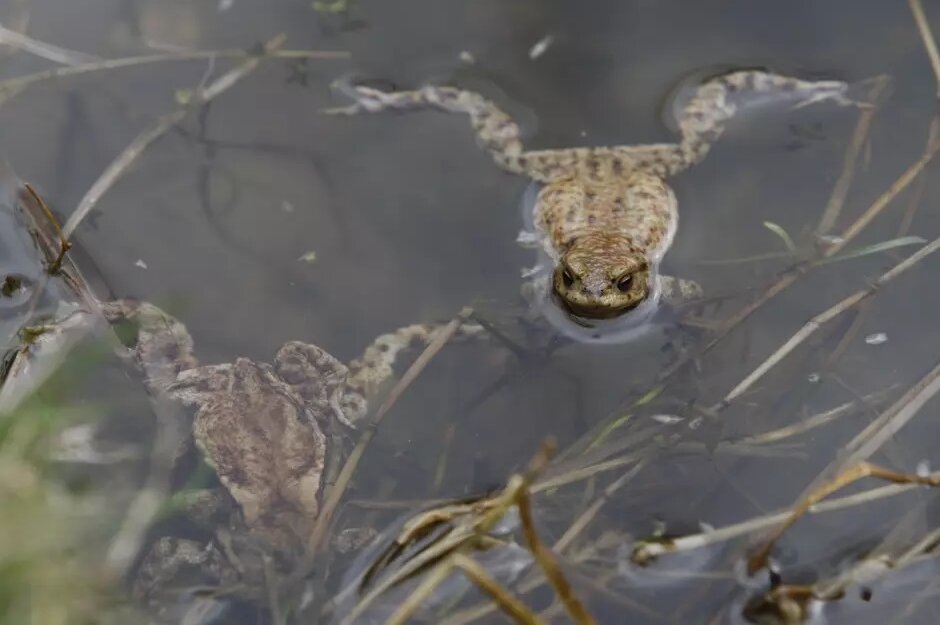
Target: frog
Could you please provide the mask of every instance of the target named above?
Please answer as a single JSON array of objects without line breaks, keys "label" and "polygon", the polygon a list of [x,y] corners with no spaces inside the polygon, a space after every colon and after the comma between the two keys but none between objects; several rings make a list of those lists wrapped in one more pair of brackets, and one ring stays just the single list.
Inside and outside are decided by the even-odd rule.
[{"label": "frog", "polygon": [[529,178],[535,186],[531,207],[524,207],[526,225],[516,239],[520,245],[542,251],[543,261],[524,272],[523,294],[559,329],[575,339],[615,342],[631,338],[660,308],[660,302],[673,306],[702,298],[703,290],[696,282],[662,273],[659,268],[676,235],[679,219],[677,200],[668,180],[703,160],[747,99],[771,96],[795,99],[797,108],[826,100],[840,106],[869,106],[848,96],[848,82],[831,80],[809,81],[757,69],[729,71],[699,82],[678,118],[679,142],[538,150],[524,149],[519,125],[495,103],[479,93],[451,86],[426,86],[417,90],[385,91],[367,86],[338,82],[333,85],[353,99],[353,104],[323,110],[329,115],[350,115],[431,108],[468,116],[479,146],[489,153],[497,166],[510,173]]},{"label": "frog", "polygon": [[[142,373],[149,391],[196,409],[191,426],[193,444],[218,478],[222,491],[191,491],[175,499],[184,515],[214,534],[213,545],[194,545],[190,539],[158,540],[145,556],[139,570],[136,594],[141,598],[163,597],[179,571],[191,577],[201,562],[206,565],[205,580],[209,584],[236,579],[249,588],[264,584],[264,566],[259,556],[266,555],[285,570],[302,555],[320,511],[328,459],[341,452],[341,433],[358,431],[368,413],[369,399],[377,394],[392,375],[394,363],[402,351],[415,344],[431,342],[440,326],[433,324],[412,324],[379,336],[348,366],[319,346],[295,340],[283,343],[269,363],[240,356],[229,363],[200,364],[194,354],[194,342],[184,323],[150,302],[135,300],[117,300],[100,304],[101,313],[111,324],[132,323],[136,331],[128,344],[128,357]],[[461,337],[479,337],[484,329],[468,322],[457,330]]]}]

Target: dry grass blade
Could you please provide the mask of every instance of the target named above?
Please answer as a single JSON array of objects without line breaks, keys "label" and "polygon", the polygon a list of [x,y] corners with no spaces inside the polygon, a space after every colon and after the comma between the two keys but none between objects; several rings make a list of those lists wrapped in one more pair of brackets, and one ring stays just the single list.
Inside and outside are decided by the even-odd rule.
[{"label": "dry grass blade", "polygon": [[[905,567],[916,563],[925,556],[936,557],[934,550],[940,537],[940,529],[935,528],[922,535],[919,529],[925,512],[923,504],[911,508],[900,522],[881,540],[879,545],[867,552],[864,556],[830,577],[816,581],[812,586],[814,598],[825,600],[837,600],[844,596],[847,589],[853,585],[862,584],[868,586],[881,577],[894,574]],[[919,534],[919,538],[910,543]]]},{"label": "dry grass blade", "polygon": [[[683,552],[702,548],[776,526],[789,518],[791,510],[772,513],[709,531],[675,538],[667,542],[643,542],[636,545],[630,560],[639,565],[644,565],[656,558],[668,554]],[[818,503],[807,508],[806,514],[814,515],[866,504],[905,493],[918,486],[908,484],[894,484],[864,491],[851,495]]]},{"label": "dry grass blade", "polygon": [[[818,235],[827,234],[835,224],[842,210],[856,170],[857,161],[867,140],[878,107],[860,108],[858,120],[850,144],[845,153],[842,170],[833,188],[816,230]],[[870,93],[871,101],[878,103],[889,83],[888,77],[879,77]]]},{"label": "dry grass blade", "polygon": [[98,58],[92,55],[67,49],[40,41],[0,25],[0,45],[6,45],[29,53],[56,63],[72,66],[80,64],[98,62]]},{"label": "dry grass blade", "polygon": [[628,471],[605,488],[603,492],[568,528],[559,540],[554,544],[554,549],[560,553],[564,552],[597,514],[606,502],[624,485],[634,478],[646,465],[645,460],[640,460]]},{"label": "dry grass blade", "polygon": [[408,608],[398,610],[404,618],[413,613],[418,607],[445,578],[454,565],[453,556],[464,550],[477,549],[503,544],[488,534],[510,508],[518,505],[518,498],[544,468],[554,453],[555,447],[554,441],[546,440],[523,474],[512,474],[503,490],[493,497],[452,505],[446,505],[423,512],[405,523],[401,533],[364,573],[362,583],[353,584],[339,594],[364,591],[366,578],[374,578],[404,552],[416,537],[426,536],[428,527],[442,525],[448,526],[439,538],[409,557],[400,567],[372,586],[358,601],[349,613],[344,616],[343,623],[353,623],[367,610],[376,599],[387,591],[421,572],[426,577],[406,601]]},{"label": "dry grass blade", "polygon": [[918,177],[921,172],[933,159],[940,150],[940,141],[935,141],[927,149],[920,159],[912,165],[858,218],[840,235],[837,242],[828,248],[824,256],[832,256],[843,248],[861,232],[876,217],[905,189]]},{"label": "dry grass blade", "polygon": [[35,203],[39,206],[46,221],[55,231],[56,238],[58,239],[58,252],[51,258],[47,257],[47,266],[46,270],[48,274],[54,274],[60,271],[66,254],[72,246],[63,232],[54,214],[43,199],[29,183],[24,183],[23,187]]},{"label": "dry grass blade", "polygon": [[817,266],[834,263],[878,253],[884,252],[902,247],[926,243],[926,240],[921,237],[913,236],[905,236],[849,250],[823,258],[813,262],[813,265]]},{"label": "dry grass blade", "polygon": [[938,84],[938,97],[940,97],[940,55],[938,51],[936,43],[925,15],[920,0],[909,0],[909,5],[918,28],[924,46],[930,60],[931,66]]},{"label": "dry grass blade", "polygon": [[[909,232],[915,217],[921,206],[927,186],[927,177],[922,175],[918,177],[917,182],[909,196],[907,205],[897,231],[898,236],[904,236]],[[930,123],[925,144],[925,150],[936,141],[940,135],[940,115],[936,111]]]},{"label": "dry grass blade", "polygon": [[[155,124],[136,137],[125,149],[104,171],[82,198],[78,206],[66,223],[63,229],[63,237],[69,238],[80,223],[95,206],[101,197],[121,178],[133,162],[156,140],[185,118],[191,108],[184,107],[159,118]],[[252,56],[195,94],[191,106],[198,107],[210,101],[251,73],[259,64],[263,56]],[[265,43],[261,54],[265,55],[280,48],[286,40],[286,35],[280,34]]]},{"label": "dry grass blade", "polygon": [[541,621],[535,613],[508,592],[492,578],[482,566],[471,558],[457,552],[451,558],[452,564],[459,569],[497,604],[501,610],[510,616],[520,625],[540,625]]},{"label": "dry grass blade", "polygon": [[844,467],[866,460],[880,448],[886,441],[892,437],[918,413],[922,407],[940,391],[940,363],[914,385],[897,401],[847,444],[843,456],[825,471],[837,472]]},{"label": "dry grass blade", "polygon": [[[18,77],[0,81],[0,104],[31,85],[51,80],[89,73],[99,72],[159,63],[228,59],[248,59],[256,56],[250,51],[239,49],[202,50],[111,59],[63,67],[59,67]],[[270,58],[289,59],[335,59],[348,57],[350,53],[340,51],[291,50],[275,50],[266,55]]]},{"label": "dry grass blade", "polygon": [[901,473],[866,462],[862,462],[842,472],[833,479],[812,492],[796,505],[783,523],[775,530],[764,544],[748,561],[747,569],[749,574],[753,574],[767,565],[770,554],[777,541],[811,506],[837,491],[863,478],[872,477],[899,484],[917,484],[935,487],[940,485],[940,472],[925,476]]},{"label": "dry grass blade", "polygon": [[[915,416],[940,390],[940,364],[938,364],[874,421],[845,446],[846,452],[821,472],[781,527],[774,531],[764,546],[750,561],[749,568],[763,566],[775,542],[783,533],[807,508],[807,502],[816,501],[853,480],[846,481],[850,476],[863,472],[857,479],[869,475],[893,481],[902,481],[891,476],[903,475],[884,470],[870,464],[866,460]],[[940,473],[926,477],[906,476],[906,483],[940,484]]]},{"label": "dry grass blade", "polygon": [[520,515],[523,532],[527,546],[565,606],[569,614],[577,625],[594,625],[596,622],[576,595],[561,570],[552,552],[540,540],[535,530],[528,493],[523,488],[517,495],[516,501]]},{"label": "dry grass blade", "polygon": [[[453,559],[449,558],[441,562],[431,570],[386,622],[386,625],[403,625],[407,620],[447,578],[451,573],[454,567]],[[353,622],[347,618],[343,625]]]},{"label": "dry grass blade", "polygon": [[[914,181],[940,150],[940,141],[935,141],[927,150],[924,155],[897,178],[893,184],[872,203],[866,211],[837,238],[837,242],[823,252],[823,258],[836,254],[848,244],[904,190]],[[700,351],[700,354],[708,353],[724,339],[729,333],[772,299],[791,286],[810,269],[811,265],[801,265],[782,276],[764,291],[754,300],[729,319],[723,323],[722,327]],[[656,379],[660,381],[667,379],[690,362],[694,355],[690,355],[679,360],[660,374]]]},{"label": "dry grass blade", "polygon": [[507,614],[519,625],[541,625],[542,622],[535,613],[512,595],[488,574],[486,570],[473,559],[458,552],[453,554],[439,564],[406,599],[386,622],[387,625],[403,625],[407,620],[433,592],[450,575],[454,568],[461,570],[469,580],[490,597],[495,606]]},{"label": "dry grass blade", "polygon": [[467,307],[438,332],[436,336],[415,361],[389,393],[386,399],[376,412],[371,422],[364,430],[356,446],[346,461],[335,483],[328,494],[307,544],[308,557],[300,571],[304,574],[311,563],[309,559],[319,550],[327,534],[334,513],[357,467],[366,448],[374,436],[378,425],[404,392],[422,372],[434,357],[454,335],[461,325],[472,313],[472,309]]},{"label": "dry grass blade", "polygon": [[731,402],[749,389],[771,369],[778,364],[781,360],[826,323],[875,293],[877,289],[886,284],[930,254],[940,249],[940,239],[936,239],[928,245],[922,248],[881,276],[869,288],[858,291],[816,316],[807,323],[750,374],[729,392],[721,402],[711,409],[719,412]]},{"label": "dry grass blade", "polygon": [[777,429],[743,437],[735,440],[737,444],[752,445],[762,445],[774,443],[822,426],[842,417],[851,414],[864,405],[869,406],[884,400],[882,399],[896,388],[893,386],[865,396],[855,401],[849,401],[829,410],[812,415],[790,425]]}]

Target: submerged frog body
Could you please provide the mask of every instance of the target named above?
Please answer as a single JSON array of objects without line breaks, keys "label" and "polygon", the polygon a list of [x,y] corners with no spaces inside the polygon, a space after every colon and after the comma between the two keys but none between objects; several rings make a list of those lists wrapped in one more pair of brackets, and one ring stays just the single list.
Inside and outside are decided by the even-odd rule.
[{"label": "submerged frog body", "polygon": [[699,85],[678,119],[680,138],[678,143],[524,151],[518,125],[496,105],[479,94],[450,87],[428,87],[418,90],[387,93],[359,85],[349,90],[356,104],[328,112],[347,114],[429,106],[469,116],[479,143],[503,170],[529,177],[542,185],[532,206],[529,228],[520,233],[519,243],[543,250],[552,265],[549,272],[537,267],[525,273],[535,279],[528,292],[543,296],[550,294],[558,305],[544,308],[552,322],[561,321],[558,311],[588,330],[581,338],[603,338],[597,328],[609,329],[614,319],[621,330],[647,320],[661,300],[680,301],[701,295],[698,284],[660,274],[659,264],[672,243],[678,224],[677,200],[666,179],[701,161],[749,95],[773,94],[794,99],[801,105],[827,99],[841,105],[856,104],[846,97],[847,83],[835,81],[810,82],[760,71],[738,71],[713,78]]},{"label": "submerged frog body", "polygon": [[[271,553],[285,566],[302,556],[320,511],[328,460],[339,458],[338,427],[355,428],[367,413],[368,401],[392,375],[396,358],[406,347],[431,341],[441,326],[417,323],[380,336],[349,367],[316,345],[295,341],[284,343],[269,364],[242,357],[230,363],[199,365],[193,353],[193,341],[184,324],[151,303],[128,300],[101,303],[102,314],[112,323],[131,322],[137,330],[129,353],[152,393],[195,407],[191,440],[218,477],[222,489],[188,498],[187,516],[227,537],[205,547],[176,539],[157,542],[145,560],[135,592],[147,601],[171,591],[180,574],[202,576],[207,583],[229,583],[233,578],[251,586],[262,577],[258,553]],[[459,338],[475,338],[484,334],[481,326],[465,323],[456,331]]]}]

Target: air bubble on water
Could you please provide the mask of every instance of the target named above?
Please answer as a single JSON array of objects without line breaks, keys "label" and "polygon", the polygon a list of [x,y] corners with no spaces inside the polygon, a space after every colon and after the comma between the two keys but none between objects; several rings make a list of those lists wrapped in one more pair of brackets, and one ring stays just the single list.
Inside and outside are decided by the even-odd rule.
[{"label": "air bubble on water", "polygon": [[665,425],[673,425],[681,422],[685,420],[685,418],[674,415],[660,414],[650,416],[652,420]]},{"label": "air bubble on water", "polygon": [[808,383],[809,382],[814,384],[819,382],[821,378],[820,374],[815,372],[811,373],[807,376]]},{"label": "air bubble on water", "polygon": [[844,243],[846,241],[843,237],[835,235],[819,235],[818,238],[819,241],[827,245],[835,245]]},{"label": "air bubble on water", "polygon": [[917,463],[915,471],[918,477],[927,477],[931,474],[930,462],[926,459],[922,459]]},{"label": "air bubble on water", "polygon": [[869,345],[879,345],[887,342],[888,338],[886,333],[881,332],[871,334],[865,337],[865,343]]},{"label": "air bubble on water", "polygon": [[554,37],[550,34],[545,36],[533,45],[529,52],[529,57],[534,60],[541,56],[547,51],[554,41]]}]

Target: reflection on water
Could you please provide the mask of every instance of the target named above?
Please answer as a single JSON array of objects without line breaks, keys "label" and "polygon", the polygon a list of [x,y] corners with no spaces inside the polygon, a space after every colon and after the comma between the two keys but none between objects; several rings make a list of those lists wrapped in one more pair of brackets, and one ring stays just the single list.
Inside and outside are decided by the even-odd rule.
[{"label": "reflection on water", "polygon": [[[601,502],[563,555],[574,584],[601,623],[740,622],[737,607],[769,585],[765,572],[753,591],[743,591],[734,573],[756,536],[745,530],[709,547],[656,562],[666,570],[689,569],[675,584],[642,583],[644,570],[626,566],[621,547],[652,533],[656,520],[695,534],[699,521],[720,530],[792,505],[854,436],[935,364],[938,343],[936,257],[930,257],[818,331],[727,406],[721,400],[805,323],[918,249],[904,246],[809,268],[787,283],[792,258],[820,250],[817,234],[849,238],[846,251],[911,235],[932,241],[940,230],[932,165],[857,233],[849,226],[924,152],[936,86],[906,3],[798,2],[759,5],[739,0],[575,3],[553,2],[368,2],[99,0],[80,4],[35,0],[29,4],[28,35],[64,48],[107,58],[170,52],[246,48],[284,32],[290,48],[348,50],[349,60],[266,61],[241,83],[150,145],[75,233],[80,269],[96,277],[99,298],[136,297],[167,307],[187,325],[203,362],[231,362],[240,355],[263,360],[287,340],[311,341],[347,362],[378,334],[409,323],[446,320],[468,303],[498,336],[491,343],[450,347],[434,360],[383,421],[349,488],[334,529],[384,526],[434,499],[475,494],[500,483],[551,434],[560,442],[558,485],[535,493],[546,542],[553,545],[592,503]],[[448,81],[488,94],[520,120],[530,148],[670,141],[674,135],[662,120],[676,85],[703,68],[764,66],[787,75],[852,82],[887,73],[893,81],[869,128],[856,129],[861,112],[818,107],[783,112],[763,109],[733,122],[706,161],[674,180],[682,222],[663,269],[698,280],[716,299],[689,328],[655,332],[621,345],[561,341],[526,316],[518,274],[533,258],[514,244],[526,181],[504,174],[475,146],[465,120],[434,112],[341,119],[316,113],[337,103],[328,84],[352,73],[406,87]],[[3,155],[65,218],[111,161],[146,127],[184,102],[187,92],[232,68],[232,60],[210,58],[94,72],[35,83],[19,93],[5,92],[0,112]],[[896,556],[936,528],[932,490],[914,489],[804,518],[774,551],[785,585],[829,580],[876,548]],[[845,599],[822,607],[827,623],[922,623],[936,608],[929,555],[897,574],[854,582]],[[27,311],[25,296],[44,276],[32,242],[6,201],[0,211],[0,330],[9,349]],[[113,442],[149,450],[151,414],[141,389],[111,361],[108,376],[89,381]],[[929,402],[870,457],[902,472],[936,461]],[[351,562],[331,553],[304,596],[311,614],[326,602]],[[147,475],[147,453],[123,467],[111,515],[127,503],[128,484]],[[4,59],[4,79],[50,68],[55,64],[22,52]],[[560,619],[541,586],[524,596],[550,623]],[[769,299],[732,328],[721,326],[776,283]],[[66,296],[52,284],[35,312],[53,313]],[[258,598],[239,617],[253,623],[271,616]],[[113,520],[88,543],[105,550],[119,523]],[[552,44],[536,56],[528,52],[548,36]]]}]

